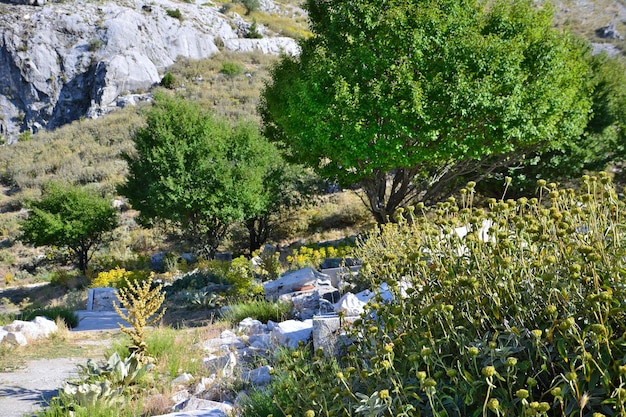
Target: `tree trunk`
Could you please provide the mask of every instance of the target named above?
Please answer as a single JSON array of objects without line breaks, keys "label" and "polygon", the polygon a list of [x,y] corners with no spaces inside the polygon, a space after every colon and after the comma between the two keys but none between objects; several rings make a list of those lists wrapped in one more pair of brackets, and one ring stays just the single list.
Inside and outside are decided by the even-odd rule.
[{"label": "tree trunk", "polygon": [[259,216],[246,220],[246,226],[248,230],[249,234],[249,247],[250,255],[255,251],[261,248],[262,245],[266,242],[269,237],[270,229],[269,215],[265,215],[263,216]]}]

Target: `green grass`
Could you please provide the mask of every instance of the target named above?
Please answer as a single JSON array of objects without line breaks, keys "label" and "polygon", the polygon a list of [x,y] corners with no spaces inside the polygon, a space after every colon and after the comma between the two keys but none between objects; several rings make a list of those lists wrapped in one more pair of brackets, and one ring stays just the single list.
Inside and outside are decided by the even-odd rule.
[{"label": "green grass", "polygon": [[70,329],[78,326],[78,317],[72,308],[61,306],[55,306],[51,307],[32,308],[34,309],[26,308],[19,316],[21,320],[30,321],[38,316],[42,316],[56,322],[57,318],[61,318]]},{"label": "green grass", "polygon": [[287,319],[291,308],[290,304],[284,303],[277,303],[264,300],[257,300],[242,304],[231,305],[223,315],[223,319],[232,324],[236,324],[246,318],[250,317],[265,323],[269,320],[279,322]]}]

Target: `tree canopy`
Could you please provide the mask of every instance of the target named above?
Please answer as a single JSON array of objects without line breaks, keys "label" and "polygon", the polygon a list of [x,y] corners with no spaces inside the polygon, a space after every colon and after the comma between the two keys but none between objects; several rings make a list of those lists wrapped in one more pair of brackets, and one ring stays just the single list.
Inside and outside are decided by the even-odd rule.
[{"label": "tree canopy", "polygon": [[169,221],[179,225],[184,235],[199,253],[212,257],[230,225],[261,213],[268,205],[268,194],[263,192],[263,181],[268,169],[279,157],[276,148],[261,136],[256,124],[242,121],[236,124],[217,118],[205,111],[197,104],[179,98],[162,94],[156,96],[153,107],[148,111],[146,127],[138,130],[134,136],[135,152],[125,155],[129,170],[127,181],[119,189],[120,193],[128,197],[133,207],[139,210],[144,221],[161,220]]},{"label": "tree canopy", "polygon": [[[488,193],[493,189],[493,182],[502,180],[503,176],[510,176],[514,180],[507,194],[512,197],[531,194],[535,191],[537,180],[542,178],[554,181],[579,177],[586,171],[597,171],[606,169],[609,163],[623,160],[626,154],[626,63],[622,57],[610,57],[603,53],[589,57],[593,75],[591,79],[592,93],[592,114],[583,134],[578,137],[529,154],[518,164],[497,170],[491,179],[480,184],[481,192]],[[497,188],[501,190],[500,184]]]},{"label": "tree canopy", "polygon": [[272,72],[272,80],[263,92],[260,110],[267,136],[286,148],[290,157],[311,166],[323,177],[338,181],[342,186],[358,184],[364,188],[372,213],[381,223],[398,207],[415,198],[426,200],[437,197],[457,179],[477,179],[498,167],[518,161],[528,152],[579,137],[587,122],[590,111],[588,50],[569,35],[552,29],[552,14],[549,6],[538,7],[530,0],[475,1],[471,0],[354,0],[306,0],[313,36],[300,42],[301,54],[296,57],[283,57]]},{"label": "tree canopy", "polygon": [[45,188],[41,199],[29,203],[29,217],[21,224],[22,232],[21,239],[36,246],[54,246],[67,247],[75,259],[75,263],[82,272],[86,273],[90,259],[101,244],[107,240],[106,234],[116,228],[118,224],[118,215],[110,200],[84,188],[77,186],[52,183]]}]

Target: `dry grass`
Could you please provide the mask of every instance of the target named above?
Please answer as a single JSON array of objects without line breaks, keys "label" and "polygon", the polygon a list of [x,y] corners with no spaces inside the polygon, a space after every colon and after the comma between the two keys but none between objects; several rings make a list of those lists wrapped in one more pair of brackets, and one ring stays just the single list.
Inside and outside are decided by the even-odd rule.
[{"label": "dry grass", "polygon": [[71,358],[77,359],[77,365],[91,358],[103,358],[106,351],[114,340],[120,338],[120,331],[82,332],[72,332],[64,328],[53,334],[49,338],[32,341],[25,347],[10,346],[5,344],[0,345],[0,372],[10,372],[23,367],[28,361],[40,359]]},{"label": "dry grass", "polygon": [[622,0],[554,0],[552,3],[554,7],[555,15],[555,26],[568,29],[582,36],[592,42],[599,43],[612,43],[623,51],[626,46],[625,40],[605,40],[600,38],[595,34],[595,30],[605,26],[610,23],[615,24],[616,30],[626,37],[626,3]]}]

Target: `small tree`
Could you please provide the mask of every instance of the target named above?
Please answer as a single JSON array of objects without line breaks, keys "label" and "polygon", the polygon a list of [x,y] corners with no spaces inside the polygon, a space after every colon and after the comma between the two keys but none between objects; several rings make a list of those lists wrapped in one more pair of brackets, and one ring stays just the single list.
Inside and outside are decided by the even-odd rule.
[{"label": "small tree", "polygon": [[304,203],[309,197],[319,191],[318,177],[310,170],[301,166],[286,163],[277,151],[272,159],[273,163],[269,165],[263,177],[262,205],[257,211],[249,212],[244,222],[248,233],[250,254],[260,248],[270,237],[280,219],[279,215],[282,210],[288,209]]},{"label": "small tree", "polygon": [[30,209],[29,217],[21,224],[22,230],[21,240],[36,246],[58,246],[68,248],[74,258],[75,263],[82,273],[86,273],[90,259],[98,248],[110,238],[109,232],[116,228],[118,224],[117,212],[108,199],[84,188],[77,186],[50,183],[44,190],[41,199],[27,204]]},{"label": "small tree", "polygon": [[148,113],[147,126],[137,131],[134,137],[135,152],[126,156],[129,168],[127,182],[120,188],[120,192],[128,197],[134,208],[140,210],[142,219],[148,222],[154,220],[170,221],[180,226],[185,237],[199,252],[210,258],[214,255],[229,226],[244,219],[252,213],[258,213],[266,204],[263,193],[263,178],[276,149],[260,136],[257,126],[251,123],[241,122],[235,125],[204,112],[199,105],[164,95],[156,95],[154,107]]}]

